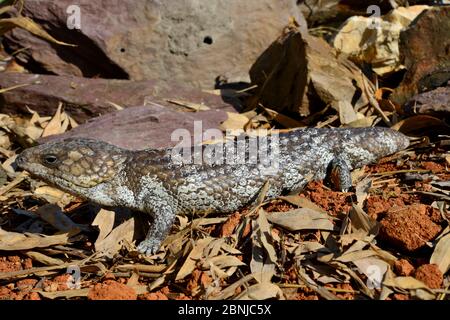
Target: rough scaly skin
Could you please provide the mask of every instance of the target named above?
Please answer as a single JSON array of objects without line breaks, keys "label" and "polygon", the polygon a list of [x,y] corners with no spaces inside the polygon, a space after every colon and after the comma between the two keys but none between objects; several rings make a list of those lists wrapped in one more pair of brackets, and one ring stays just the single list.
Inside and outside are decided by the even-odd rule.
[{"label": "rough scaly skin", "polygon": [[[256,142],[262,155],[267,154],[279,165],[269,172],[263,158],[252,151],[256,139],[245,139],[227,143],[200,147],[203,162],[195,164],[195,149],[191,154],[175,149],[130,151],[99,141],[88,139],[74,138],[48,143],[25,150],[16,160],[18,165],[32,174],[64,190],[105,206],[124,207],[149,213],[154,219],[146,238],[137,248],[142,252],[150,255],[156,252],[169,231],[177,213],[210,212],[225,213],[234,211],[253,202],[267,180],[269,184],[267,198],[273,198],[285,193],[300,191],[308,181],[322,179],[330,172],[335,174],[342,190],[351,186],[350,170],[376,161],[380,158],[406,148],[409,144],[409,139],[401,133],[388,129],[380,128],[324,129],[307,128],[262,138]],[[245,155],[230,156],[227,150],[236,146],[245,151]],[[222,152],[226,157],[225,163],[212,161]],[[183,155],[192,163],[183,163],[179,161]]]}]

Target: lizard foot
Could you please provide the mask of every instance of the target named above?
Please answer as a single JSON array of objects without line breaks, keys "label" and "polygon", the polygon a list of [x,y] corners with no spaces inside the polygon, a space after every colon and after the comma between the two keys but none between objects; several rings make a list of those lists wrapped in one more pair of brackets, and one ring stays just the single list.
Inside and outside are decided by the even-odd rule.
[{"label": "lizard foot", "polygon": [[157,254],[155,253],[159,250],[161,242],[157,240],[153,239],[147,239],[143,241],[137,246],[137,249],[139,252],[149,256],[150,255]]}]

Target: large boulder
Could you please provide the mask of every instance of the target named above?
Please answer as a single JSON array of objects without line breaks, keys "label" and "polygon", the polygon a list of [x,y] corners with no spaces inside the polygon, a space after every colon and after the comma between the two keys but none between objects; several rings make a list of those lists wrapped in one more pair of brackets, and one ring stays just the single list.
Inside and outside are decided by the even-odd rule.
[{"label": "large boulder", "polygon": [[[69,0],[48,1],[34,0],[26,0],[21,14],[31,18],[43,26],[46,31],[58,40],[78,45],[74,47],[51,44],[35,37],[28,32],[17,28],[7,34],[3,42],[6,48],[12,52],[26,47],[15,56],[35,73],[50,73],[60,75],[68,75],[136,80],[157,79],[167,82],[175,81],[198,87],[209,88],[215,87],[216,79],[226,79],[230,82],[248,81],[248,71],[257,56],[280,34],[290,17],[294,17],[306,30],[306,24],[294,0],[210,0],[206,1],[188,0],[148,0],[144,1],[80,0],[76,2]],[[67,21],[73,22],[78,9],[72,5],[78,5],[80,16],[80,29],[69,29]]]},{"label": "large boulder", "polygon": [[[35,75],[16,73],[2,73],[0,80],[0,89],[5,89],[0,95],[0,113],[13,114],[29,113],[30,108],[42,115],[53,115],[61,102],[66,112],[80,124],[91,118],[117,110],[117,106],[124,108],[157,104],[171,110],[189,110],[184,105],[194,105],[193,109],[215,109],[225,111],[241,110],[239,99],[232,96],[228,96],[224,93],[218,95],[180,86],[175,83],[166,87],[160,81],[154,80],[139,81],[107,79],[94,79],[70,76]],[[13,87],[13,90],[5,90]]]},{"label": "large boulder", "polygon": [[431,90],[441,86],[445,86],[450,79],[450,6],[434,7],[423,12],[412,22],[408,28],[401,32],[399,45],[401,57],[407,70],[402,81],[390,98],[399,105],[403,105],[413,96],[419,93]]}]

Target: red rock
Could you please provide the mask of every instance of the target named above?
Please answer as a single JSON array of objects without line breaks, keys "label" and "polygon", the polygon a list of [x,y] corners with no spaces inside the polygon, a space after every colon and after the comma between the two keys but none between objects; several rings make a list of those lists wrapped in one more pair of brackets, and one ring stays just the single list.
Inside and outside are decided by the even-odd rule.
[{"label": "red rock", "polygon": [[125,285],[112,280],[108,280],[104,282],[96,284],[89,290],[88,296],[87,296],[89,300],[136,300],[137,296],[134,289]]},{"label": "red rock", "polygon": [[400,276],[410,276],[414,271],[414,267],[410,264],[408,260],[404,259],[400,259],[396,261],[395,260],[394,269],[396,274]]},{"label": "red rock", "polygon": [[413,251],[423,247],[427,241],[431,241],[438,235],[441,230],[441,227],[433,222],[426,213],[427,211],[427,206],[420,204],[414,204],[403,208],[395,207],[389,209],[385,216],[381,221],[381,227],[379,236],[386,241],[402,250]]},{"label": "red rock", "polygon": [[419,280],[423,282],[430,288],[434,289],[438,289],[442,287],[443,281],[443,275],[436,264],[427,264],[420,266],[416,271],[414,277]]}]

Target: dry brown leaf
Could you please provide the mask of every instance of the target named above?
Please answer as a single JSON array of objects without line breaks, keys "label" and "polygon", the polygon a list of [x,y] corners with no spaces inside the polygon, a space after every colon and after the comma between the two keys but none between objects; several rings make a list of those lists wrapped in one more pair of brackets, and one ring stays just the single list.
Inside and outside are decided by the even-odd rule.
[{"label": "dry brown leaf", "polygon": [[357,120],[352,121],[347,124],[347,127],[357,128],[366,127],[372,127],[375,123],[375,122],[378,118],[379,117],[372,115],[374,116],[365,116],[361,118],[355,119]]},{"label": "dry brown leaf", "polygon": [[274,263],[277,261],[277,257],[276,252],[272,244],[273,240],[271,236],[271,227],[268,222],[267,218],[266,213],[263,209],[260,209],[257,220],[257,225],[254,226],[254,230],[258,233],[258,238],[262,245],[266,251],[271,262]]},{"label": "dry brown leaf", "polygon": [[362,291],[363,292],[368,296],[373,299],[374,297],[373,291],[368,288],[366,284],[353,269],[345,264],[340,262],[336,260],[329,262],[329,264],[335,266],[339,272],[346,273],[355,281],[358,283]]},{"label": "dry brown leaf", "polygon": [[33,141],[35,141],[42,136],[43,130],[42,128],[35,126],[28,126],[24,128],[17,127],[14,131],[20,136],[24,136],[28,137]]},{"label": "dry brown leaf", "polygon": [[374,244],[373,243],[369,243],[371,248],[378,256],[379,257],[390,265],[392,266],[398,259],[397,257],[390,253],[386,251],[381,249]]},{"label": "dry brown leaf", "polygon": [[24,253],[24,254],[34,260],[44,265],[51,266],[64,264],[64,262],[63,260],[50,257],[39,252],[32,251],[28,251]]},{"label": "dry brown leaf", "polygon": [[35,291],[44,297],[48,299],[51,299],[64,298],[68,299],[76,297],[87,297],[88,294],[90,289],[88,288],[84,288],[86,289],[79,289],[67,290],[51,292],[46,292],[41,290]]},{"label": "dry brown leaf", "polygon": [[62,112],[61,115],[61,122],[62,120],[61,129],[61,133],[62,133],[66,132],[69,126],[70,122],[68,116],[66,112]]},{"label": "dry brown leaf", "polygon": [[409,276],[408,277],[402,276],[399,277],[391,278],[383,280],[383,285],[384,285],[400,289],[409,290],[424,289],[428,289],[428,287],[422,282],[413,277]]},{"label": "dry brown leaf", "polygon": [[305,284],[307,287],[316,292],[321,296],[327,300],[341,300],[341,299],[329,291],[324,287],[319,285],[305,272],[304,268],[300,265],[298,265],[297,272],[298,270],[299,283]]},{"label": "dry brown leaf", "polygon": [[352,225],[353,229],[361,230],[369,234],[372,234],[377,235],[379,230],[380,226],[379,222],[371,218],[358,206],[354,204],[353,204],[352,208],[350,211],[349,215]]},{"label": "dry brown leaf", "polygon": [[17,279],[34,275],[39,276],[46,276],[50,274],[53,274],[58,272],[58,270],[65,269],[68,267],[73,265],[73,263],[64,263],[66,264],[54,266],[38,267],[36,267],[22,270],[7,272],[0,272],[0,280],[5,279]]},{"label": "dry brown leaf", "polygon": [[[16,85],[6,88],[1,88],[0,90],[0,94],[2,94],[8,91],[9,91],[19,88],[31,85],[32,84],[28,83],[26,84],[20,84]],[[1,27],[1,19],[0,21],[0,29]]]},{"label": "dry brown leaf", "polygon": [[[254,233],[253,237],[252,250],[252,258],[250,264],[250,269],[256,280],[260,283],[269,283],[275,273],[275,263],[271,262],[269,258],[266,258],[266,253],[262,246],[261,242],[258,238],[258,234]],[[257,226],[257,222],[253,221],[254,226],[252,230],[256,230]]]},{"label": "dry brown leaf", "polygon": [[246,125],[249,120],[246,116],[236,113],[231,112],[227,112],[228,117],[220,126],[222,129],[227,130],[244,130],[245,125]]},{"label": "dry brown leaf", "polygon": [[148,285],[148,289],[149,291],[153,291],[157,288],[161,286],[165,283],[166,279],[166,275],[162,275],[164,276],[159,277]]},{"label": "dry brown leaf", "polygon": [[415,116],[411,116],[397,123],[390,128],[401,132],[407,134],[415,132],[419,132],[424,129],[434,127],[434,126],[439,127],[447,127],[444,121],[435,117],[430,116],[426,115],[419,115]]},{"label": "dry brown leaf", "polygon": [[252,245],[252,258],[250,264],[250,269],[255,279],[260,283],[269,283],[275,274],[275,264],[269,261],[269,259],[265,259],[264,251],[262,247],[256,244]]},{"label": "dry brown leaf", "polygon": [[5,6],[1,8],[0,9],[0,15],[1,15],[7,12],[15,10],[14,6],[10,5],[9,6]]},{"label": "dry brown leaf", "polygon": [[61,123],[62,121],[61,116],[61,112],[62,104],[61,102],[58,106],[57,110],[54,115],[50,121],[44,129],[42,133],[42,137],[46,137],[52,135],[63,133],[62,130]]},{"label": "dry brown leaf", "polygon": [[254,278],[253,274],[249,274],[241,278],[223,290],[221,292],[219,295],[212,296],[208,296],[207,299],[210,300],[223,300],[228,298],[232,296],[236,293],[236,289],[240,287],[242,285],[246,283]]},{"label": "dry brown leaf", "polygon": [[10,232],[0,229],[0,250],[12,251],[19,250],[24,250],[36,248],[40,248],[63,244],[67,244],[69,238],[68,234],[63,234],[50,236],[39,234],[28,233],[22,234],[23,233]]},{"label": "dry brown leaf", "polygon": [[194,111],[204,111],[209,110],[211,109],[207,106],[203,104],[194,103],[186,101],[171,99],[166,99],[167,102],[172,103],[176,105],[182,106]]},{"label": "dry brown leaf", "polygon": [[71,116],[67,115],[67,116],[69,120],[70,125],[72,129],[76,128],[78,125],[78,124]]},{"label": "dry brown leaf", "polygon": [[75,223],[66,215],[62,212],[61,208],[56,205],[52,204],[45,204],[36,210],[36,214],[40,216],[43,220],[47,222],[55,228],[62,232],[67,233],[71,236],[78,234],[82,229]]},{"label": "dry brown leaf", "polygon": [[18,176],[14,178],[14,180],[7,184],[7,185],[0,188],[0,195],[4,194],[16,186],[24,180],[28,175],[29,174],[25,172],[21,172]]},{"label": "dry brown leaf", "polygon": [[282,291],[277,285],[270,283],[259,283],[251,286],[241,293],[235,300],[263,300],[275,298],[282,300],[284,300],[284,296]]},{"label": "dry brown leaf", "polygon": [[303,230],[307,229],[312,230],[334,230],[334,226],[330,219],[328,215],[306,208],[297,209],[285,212],[272,213],[266,217],[272,223],[279,225],[288,230],[293,231]]},{"label": "dry brown leaf", "polygon": [[318,242],[312,241],[303,241],[297,245],[293,251],[295,255],[295,256],[299,256],[305,253],[316,252],[331,252],[330,250],[323,245]]},{"label": "dry brown leaf", "polygon": [[218,217],[214,218],[199,218],[192,220],[192,225],[199,226],[205,226],[215,224],[220,224],[228,220],[228,217]]},{"label": "dry brown leaf", "polygon": [[275,269],[277,260],[277,256],[274,248],[272,244],[273,240],[271,236],[271,229],[266,217],[266,212],[260,208],[258,217],[256,221],[252,221],[252,258],[250,264],[250,269],[256,280],[260,283],[270,283],[271,280],[275,273]]},{"label": "dry brown leaf", "polygon": [[97,226],[99,229],[99,234],[95,243],[95,246],[106,238],[106,237],[112,230],[114,225],[115,217],[115,212],[101,208],[91,225],[93,226]]},{"label": "dry brown leaf", "polygon": [[217,256],[209,258],[202,262],[202,266],[204,270],[209,269],[211,263],[217,267],[222,269],[235,266],[242,266],[246,264],[241,261],[237,257],[228,255],[219,255],[221,256]]},{"label": "dry brown leaf", "polygon": [[15,27],[19,27],[26,30],[35,35],[43,39],[60,45],[71,46],[76,46],[76,45],[65,43],[57,40],[48,34],[42,27],[37,24],[31,19],[27,17],[19,16],[18,17],[8,18],[4,18],[0,20],[0,34],[12,29]]},{"label": "dry brown leaf", "polygon": [[[356,183],[355,190],[356,195],[357,199],[357,204],[361,206],[363,205],[368,196],[368,192],[370,188],[372,185],[372,179],[370,178],[366,178]],[[363,168],[360,172],[364,173],[364,169]],[[353,180],[353,172],[352,174],[352,182]]]},{"label": "dry brown leaf", "polygon": [[75,201],[76,197],[59,189],[46,185],[38,187],[34,190],[34,196],[45,199],[48,203],[53,204],[55,204],[61,207],[64,207],[70,203]]},{"label": "dry brown leaf", "polygon": [[107,256],[107,257],[111,257],[115,255],[121,248],[124,241],[131,243],[133,238],[135,221],[133,217],[120,225],[111,231],[102,241],[96,242],[95,247],[96,252],[101,252]]},{"label": "dry brown leaf", "polygon": [[132,288],[133,287],[137,285],[139,285],[139,273],[134,270],[133,270],[131,275],[128,279],[126,285]]},{"label": "dry brown leaf", "polygon": [[[382,283],[382,286],[381,291],[379,297],[380,300],[385,300],[395,291]],[[388,268],[383,280],[383,282],[388,281],[390,281],[396,277],[396,276],[392,270],[390,269],[392,268]]]},{"label": "dry brown leaf", "polygon": [[348,101],[340,100],[342,101],[336,101],[334,102],[335,106],[333,106],[334,109],[338,111],[341,124],[348,124],[357,120],[357,115],[352,104]]},{"label": "dry brown leaf", "polygon": [[215,240],[211,237],[207,237],[197,241],[194,246],[194,247],[187,257],[183,265],[178,272],[176,276],[176,281],[183,279],[187,276],[193,272],[199,259],[203,256],[203,252],[207,245],[213,240]]},{"label": "dry brown leaf", "polygon": [[137,295],[140,295],[145,294],[149,292],[148,286],[146,285],[141,285],[137,284],[135,285],[126,285],[129,287],[133,289]]},{"label": "dry brown leaf", "polygon": [[350,262],[354,262],[355,260],[359,260],[377,255],[372,251],[370,250],[357,250],[359,251],[346,252],[340,256],[335,259],[335,260],[340,261],[345,263]]},{"label": "dry brown leaf", "polygon": [[14,174],[15,172],[15,171],[12,165],[15,161],[17,157],[17,155],[14,155],[4,161],[1,166],[5,171],[11,174]]},{"label": "dry brown leaf", "polygon": [[443,273],[441,274],[446,274],[447,272],[450,268],[450,233],[447,233],[445,236],[441,237],[437,243],[432,255],[430,259],[430,263],[432,264],[436,264],[439,268],[439,270]]},{"label": "dry brown leaf", "polygon": [[226,239],[224,238],[217,238],[210,242],[206,248],[204,250],[204,255],[206,258],[210,258],[218,256],[221,250],[223,244],[225,243]]},{"label": "dry brown leaf", "polygon": [[[367,276],[368,280],[366,281],[368,287],[377,288],[381,288],[381,284],[385,274],[389,268],[389,264],[382,260],[376,257],[366,257],[368,258],[357,259],[352,261],[357,267],[360,272],[361,273]],[[365,250],[368,251],[370,250]]]},{"label": "dry brown leaf", "polygon": [[298,195],[286,195],[288,196],[283,196],[278,198],[288,202],[301,208],[307,208],[318,212],[323,214],[327,214],[327,212],[323,209],[308,199],[304,197],[302,197]]},{"label": "dry brown leaf", "polygon": [[123,264],[115,267],[115,270],[122,271],[129,271],[131,270],[141,272],[156,273],[160,273],[167,269],[167,265],[154,265],[134,264]]},{"label": "dry brown leaf", "polygon": [[305,125],[299,121],[292,118],[276,111],[265,107],[261,105],[259,106],[264,109],[268,115],[269,119],[273,120],[282,125],[283,127],[288,128],[295,128],[302,127]]}]

